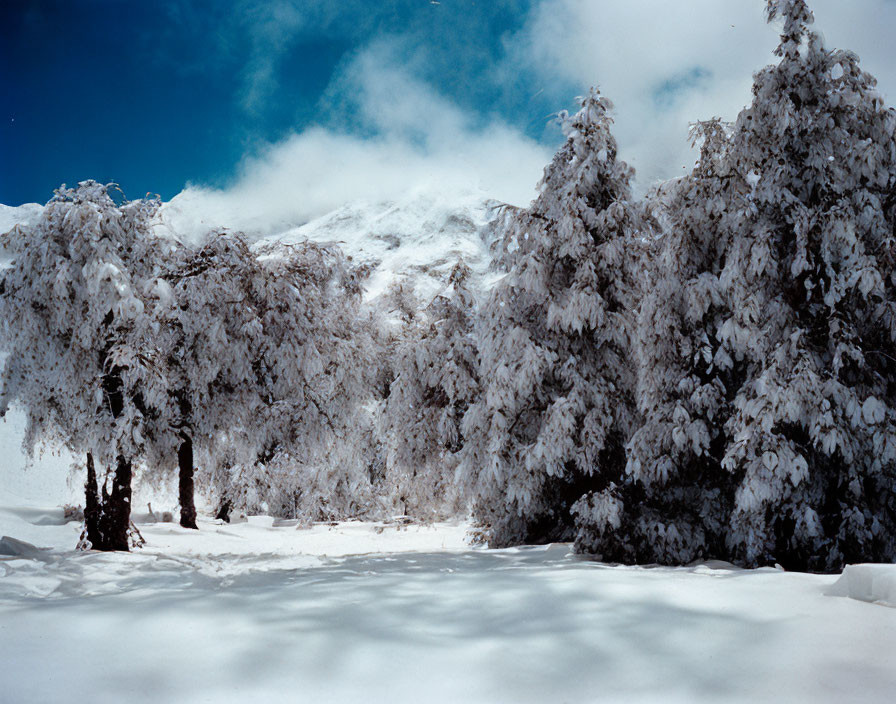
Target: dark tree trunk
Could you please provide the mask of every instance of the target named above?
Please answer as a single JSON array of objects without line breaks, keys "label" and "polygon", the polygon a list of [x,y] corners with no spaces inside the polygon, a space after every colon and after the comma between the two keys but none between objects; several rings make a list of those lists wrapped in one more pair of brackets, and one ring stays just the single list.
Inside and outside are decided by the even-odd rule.
[{"label": "dark tree trunk", "polygon": [[100,545],[102,541],[100,527],[100,502],[95,467],[92,453],[87,452],[87,479],[85,485],[85,508],[84,513],[86,537],[92,546]]},{"label": "dark tree trunk", "polygon": [[215,518],[223,521],[229,523],[230,521],[231,504],[230,499],[224,498],[221,503],[216,513]]},{"label": "dark tree trunk", "polygon": [[185,528],[198,529],[196,522],[196,512],[194,500],[194,470],[193,445],[190,436],[184,435],[178,451],[179,475],[179,498],[181,509],[180,525]]},{"label": "dark tree trunk", "polygon": [[[97,488],[98,484],[92,454],[88,454],[88,479],[86,487],[85,519],[87,536],[91,543],[93,549],[103,551],[129,551],[129,538],[131,502],[132,461],[124,456],[118,456],[110,493],[107,487],[107,480],[105,476],[98,493]],[[114,367],[103,376],[101,383],[112,418],[117,419],[122,415],[124,407],[123,384],[120,367]],[[101,354],[101,361],[105,363],[109,350],[104,350]],[[107,317],[107,325],[110,321],[111,312]]]},{"label": "dark tree trunk", "polygon": [[100,492],[98,485],[94,461],[92,453],[87,454],[87,480],[85,484],[85,534],[93,549],[101,551],[129,551],[132,465],[131,461],[119,456],[110,494],[104,481]]},{"label": "dark tree trunk", "polygon": [[108,532],[107,537],[110,547],[104,549],[129,551],[128,534],[130,526],[132,462],[119,455],[111,493],[107,497],[105,487],[103,489],[103,495],[105,506],[105,512],[108,518]]},{"label": "dark tree trunk", "polygon": [[[88,477],[86,485],[85,513],[86,535],[93,549],[103,551],[128,551],[130,529],[132,465],[131,459],[120,455],[116,458],[116,466],[110,493],[107,487],[109,474],[105,475],[99,491],[92,453],[88,453]],[[105,370],[100,382],[106,405],[113,419],[117,419],[123,415],[125,401],[124,386],[121,367],[109,364],[109,357],[112,344],[110,335],[105,346],[99,353],[100,367]],[[114,315],[110,309],[102,323],[110,329],[114,322]],[[141,401],[138,393],[133,400],[140,408]]]}]

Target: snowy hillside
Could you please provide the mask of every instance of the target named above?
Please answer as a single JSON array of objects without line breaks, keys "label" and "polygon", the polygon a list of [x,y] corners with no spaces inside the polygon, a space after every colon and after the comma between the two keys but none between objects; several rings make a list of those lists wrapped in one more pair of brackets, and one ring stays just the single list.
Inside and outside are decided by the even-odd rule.
[{"label": "snowy hillside", "polygon": [[0,233],[5,233],[17,224],[27,225],[33,223],[39,216],[44,207],[36,203],[28,203],[16,207],[0,204]]},{"label": "snowy hillside", "polygon": [[[44,207],[36,203],[28,203],[16,207],[0,204],[0,234],[6,233],[17,225],[30,225],[39,217]],[[1,244],[0,246],[0,265],[6,265],[8,257]]]},{"label": "snowy hillside", "polygon": [[474,273],[474,286],[485,273],[490,260],[488,248],[491,221],[498,203],[488,199],[480,192],[436,189],[431,187],[417,187],[398,198],[383,200],[354,200],[310,221],[291,225],[289,219],[270,216],[247,217],[223,206],[209,215],[207,202],[188,189],[162,206],[157,219],[157,231],[172,234],[187,242],[200,242],[213,229],[241,231],[252,241],[266,241],[334,243],[357,265],[368,265],[370,277],[365,281],[366,297],[372,298],[378,295],[392,282],[401,277],[410,281],[421,297],[431,296],[442,287],[453,265],[462,257]]},{"label": "snowy hillside", "polygon": [[437,292],[458,260],[462,258],[473,271],[474,281],[480,281],[486,273],[490,259],[488,247],[490,235],[489,225],[499,204],[471,195],[460,197],[420,189],[394,201],[351,203],[300,227],[292,229],[271,238],[289,243],[309,240],[321,243],[334,242],[358,265],[370,265],[373,271],[366,283],[366,295],[371,298],[379,294],[393,281],[405,277],[412,281],[418,294],[426,297]]}]

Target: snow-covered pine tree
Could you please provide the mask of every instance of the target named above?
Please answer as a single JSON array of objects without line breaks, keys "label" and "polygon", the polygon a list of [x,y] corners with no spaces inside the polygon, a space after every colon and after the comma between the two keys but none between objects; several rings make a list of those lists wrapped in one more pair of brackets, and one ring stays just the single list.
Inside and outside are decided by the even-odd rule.
[{"label": "snow-covered pine tree", "polygon": [[103,550],[128,550],[131,485],[134,463],[142,457],[145,449],[143,429],[153,406],[153,388],[145,383],[152,375],[152,351],[138,345],[134,332],[146,319],[146,284],[152,277],[159,258],[149,224],[158,205],[157,201],[133,201],[117,206],[109,194],[110,187],[87,180],[74,189],[59,188],[34,225],[16,228],[5,236],[4,245],[14,258],[0,281],[0,318],[3,322],[2,344],[6,357],[3,373],[2,411],[13,401],[21,406],[27,417],[25,448],[31,452],[39,445],[64,448],[87,457],[86,505],[85,509],[86,537],[93,548]]},{"label": "snow-covered pine tree", "polygon": [[574,535],[573,505],[590,492],[608,491],[623,476],[625,444],[633,427],[633,366],[628,342],[635,298],[626,269],[631,263],[640,214],[630,201],[631,168],[617,158],[617,146],[610,132],[609,102],[595,91],[582,99],[579,113],[559,116],[567,140],[546,169],[538,196],[529,209],[509,214],[503,243],[511,271],[492,289],[476,323],[481,356],[482,395],[463,418],[465,445],[458,479],[492,545],[568,539]]},{"label": "snow-covered pine tree", "polygon": [[726,243],[721,237],[743,214],[728,204],[737,200],[728,193],[743,187],[742,179],[731,173],[726,160],[729,126],[716,119],[694,124],[691,140],[702,145],[697,165],[690,175],[662,184],[652,196],[661,212],[663,237],[654,243],[645,276],[634,347],[638,360],[638,404],[644,419],[630,441],[626,483],[627,500],[620,496],[608,497],[605,522],[598,532],[605,540],[580,547],[611,560],[632,563],[685,563],[700,557],[725,555],[724,537],[734,490],[732,477],[719,467],[727,445],[724,424],[730,401],[729,389],[738,387],[743,379],[742,365],[729,358],[717,336],[727,312],[719,279]]},{"label": "snow-covered pine tree", "polygon": [[396,349],[394,367],[395,375],[381,420],[383,436],[387,451],[384,487],[396,504],[395,508],[418,520],[432,520],[453,515],[459,508],[454,479],[458,455],[463,444],[460,427],[463,416],[479,393],[478,352],[473,334],[475,304],[474,295],[469,286],[470,268],[461,260],[451,272],[446,289],[439,293],[424,311],[425,322],[415,327],[419,334],[408,336]]},{"label": "snow-covered pine tree", "polygon": [[708,132],[700,163],[692,175],[668,187],[670,223],[659,262],[662,273],[655,293],[644,302],[641,330],[642,374],[639,400],[646,421],[633,440],[629,472],[645,491],[644,510],[629,539],[637,559],[671,563],[709,556],[729,558],[746,565],[777,563],[806,570],[837,570],[847,561],[896,560],[896,366],[892,352],[896,338],[896,266],[893,241],[896,216],[896,117],[874,89],[874,79],[860,70],[855,54],[828,50],[809,28],[813,17],[804,0],[774,0],[768,4],[768,19],[784,18],[778,64],[756,74],[753,101],[725,136],[717,124]]},{"label": "snow-covered pine tree", "polygon": [[847,562],[896,561],[896,295],[896,111],[885,106],[874,78],[860,69],[858,58],[850,52],[825,50],[820,36],[809,29],[813,17],[804,0],[778,0],[769,3],[769,18],[784,17],[779,64],[756,75],[753,104],[738,118],[729,159],[750,186],[751,216],[732,240],[721,279],[731,298],[732,319],[719,332],[735,357],[751,360],[757,366],[734,400],[735,412],[727,425],[733,441],[722,464],[740,478],[728,542],[737,560],[753,565],[774,559],[784,565],[813,570],[838,570]]}]

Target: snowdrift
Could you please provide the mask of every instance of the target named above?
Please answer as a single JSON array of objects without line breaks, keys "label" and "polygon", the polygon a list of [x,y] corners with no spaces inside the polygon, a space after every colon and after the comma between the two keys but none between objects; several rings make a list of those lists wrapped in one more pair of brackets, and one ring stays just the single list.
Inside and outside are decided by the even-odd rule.
[{"label": "snowdrift", "polygon": [[847,565],[841,576],[828,592],[829,595],[847,597],[862,601],[896,608],[896,565],[874,564]]}]

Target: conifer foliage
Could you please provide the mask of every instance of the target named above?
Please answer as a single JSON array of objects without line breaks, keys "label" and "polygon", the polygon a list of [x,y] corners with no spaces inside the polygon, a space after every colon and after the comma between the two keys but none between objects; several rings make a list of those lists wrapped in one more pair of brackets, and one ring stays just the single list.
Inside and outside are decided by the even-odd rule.
[{"label": "conifer foliage", "polygon": [[623,473],[625,444],[633,426],[633,377],[627,349],[634,296],[625,270],[639,220],[628,187],[633,170],[617,159],[617,146],[610,132],[609,102],[595,91],[582,99],[579,113],[559,116],[567,141],[546,169],[538,197],[529,209],[510,215],[502,243],[510,272],[492,289],[479,316],[477,334],[481,346],[483,393],[464,419],[465,448],[460,480],[479,520],[487,526],[490,544],[505,545],[526,541],[569,539],[573,534],[572,505],[590,490],[605,490]]},{"label": "conifer foliage", "polygon": [[643,303],[639,341],[642,350],[640,404],[646,420],[633,439],[628,472],[645,492],[632,538],[635,559],[677,563],[700,557],[725,556],[743,565],[778,563],[803,569],[832,570],[849,561],[896,560],[896,456],[894,334],[894,226],[896,182],[896,115],[887,108],[853,53],[825,50],[821,38],[810,30],[812,14],[803,0],[770,1],[768,19],[784,18],[778,64],[756,74],[753,102],[729,129],[715,121],[702,127],[703,151],[695,173],[665,189],[669,225],[656,262],[660,282]]}]

